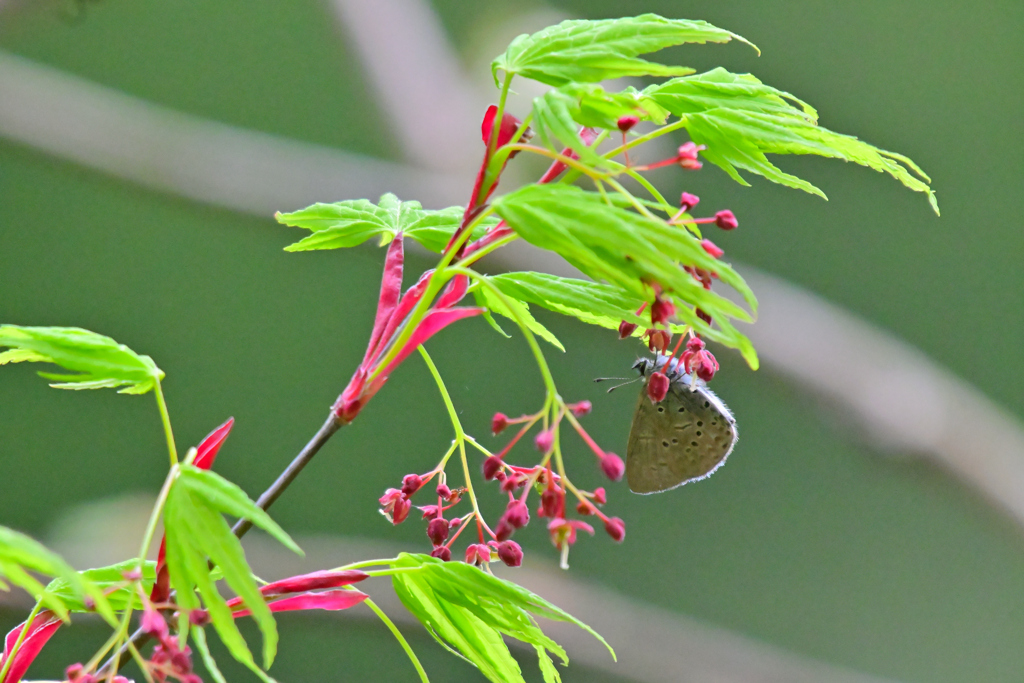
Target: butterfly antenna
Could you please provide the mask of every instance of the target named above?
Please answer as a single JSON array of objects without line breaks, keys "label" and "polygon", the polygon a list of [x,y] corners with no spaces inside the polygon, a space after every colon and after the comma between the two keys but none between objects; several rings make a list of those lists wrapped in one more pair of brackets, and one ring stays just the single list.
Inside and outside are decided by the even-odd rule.
[{"label": "butterfly antenna", "polygon": [[[643,378],[641,377],[637,377],[628,380],[612,387],[608,389],[607,393],[610,393],[616,389],[633,383]],[[623,379],[622,377],[618,379]]]}]

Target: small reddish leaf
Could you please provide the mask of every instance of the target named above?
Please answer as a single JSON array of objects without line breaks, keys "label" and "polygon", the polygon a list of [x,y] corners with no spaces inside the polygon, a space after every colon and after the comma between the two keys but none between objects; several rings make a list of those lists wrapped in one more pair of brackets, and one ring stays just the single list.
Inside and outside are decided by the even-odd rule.
[{"label": "small reddish leaf", "polygon": [[62,623],[58,617],[48,610],[40,612],[28,627],[24,621],[7,634],[3,655],[0,659],[0,668],[2,668],[19,637],[23,629],[27,629],[26,635],[14,656],[9,668],[1,683],[16,683],[21,680],[28,669],[45,645]]},{"label": "small reddish leaf", "polygon": [[386,377],[410,354],[421,344],[438,332],[457,320],[481,314],[485,310],[481,308],[467,308],[463,307],[450,309],[433,311],[424,317],[415,331],[400,352],[382,372],[380,377]]},{"label": "small reddish leaf", "polygon": [[294,593],[329,588],[336,588],[365,580],[369,576],[365,573],[357,570],[347,570],[337,571],[325,570],[302,575],[291,577],[264,585],[260,589],[264,596],[268,597],[290,593]]},{"label": "small reddish leaf", "polygon": [[417,283],[408,289],[393,312],[389,321],[377,343],[378,348],[368,353],[364,364],[371,364],[377,357],[382,349],[386,347],[395,332],[419,302],[429,284],[430,278],[434,271],[432,269],[425,272]]},{"label": "small reddish leaf", "polygon": [[392,241],[387,253],[384,269],[376,316],[365,360],[369,357],[376,346],[387,324],[390,320],[400,300],[404,259],[404,251],[403,234],[399,231]]},{"label": "small reddish leaf", "polygon": [[[503,116],[500,128],[498,134],[495,148],[500,147],[511,141],[513,136],[521,124],[520,120],[512,114],[506,112]],[[489,144],[493,131],[493,126],[497,111],[497,106],[492,104],[488,108],[483,119],[481,126],[482,139],[485,144]]]},{"label": "small reddish leaf", "polygon": [[445,291],[439,299],[435,306],[438,309],[444,309],[452,307],[464,297],[468,288],[469,278],[464,275],[456,275],[449,283]]},{"label": "small reddish leaf", "polygon": [[232,429],[234,422],[234,418],[230,417],[227,421],[217,428],[201,441],[197,448],[197,454],[193,463],[197,468],[207,470],[211,469],[220,448],[223,444]]},{"label": "small reddish leaf", "polygon": [[[347,609],[356,605],[367,599],[368,595],[356,590],[333,590],[319,593],[306,593],[295,595],[268,603],[271,612],[278,612],[317,609],[334,611]],[[244,609],[233,613],[235,618],[251,615],[249,610]]]}]

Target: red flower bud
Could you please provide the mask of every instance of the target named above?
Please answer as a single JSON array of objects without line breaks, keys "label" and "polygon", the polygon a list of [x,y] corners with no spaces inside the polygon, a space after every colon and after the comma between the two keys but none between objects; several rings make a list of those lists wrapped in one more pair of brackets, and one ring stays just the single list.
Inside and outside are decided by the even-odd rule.
[{"label": "red flower bud", "polygon": [[664,399],[668,392],[670,387],[670,381],[666,375],[659,370],[651,374],[646,386],[646,392],[651,402],[655,404],[660,402]]},{"label": "red flower bud", "polygon": [[443,484],[439,484],[436,489],[436,492],[439,497],[446,499],[451,495],[451,490],[447,485]]},{"label": "red flower bud", "polygon": [[715,222],[718,227],[724,230],[731,230],[738,227],[738,222],[732,211],[728,210],[723,210],[716,213],[715,218]]},{"label": "red flower bud", "polygon": [[582,417],[590,413],[592,409],[592,402],[585,400],[574,404],[570,404],[567,406],[576,417]]},{"label": "red flower bud", "polygon": [[593,492],[593,497],[595,503],[603,505],[607,502],[606,496],[606,492],[604,487],[597,487]]},{"label": "red flower bud", "polygon": [[462,523],[462,519],[458,517],[449,520],[449,528],[454,529]]},{"label": "red flower bud", "polygon": [[686,192],[682,192],[680,200],[680,208],[684,211],[688,211],[697,205],[700,200],[697,196]]},{"label": "red flower bud", "polygon": [[700,242],[702,248],[710,255],[717,259],[721,257],[724,253],[723,250],[708,239],[705,239]]},{"label": "red flower bud", "polygon": [[605,530],[612,539],[617,542],[622,542],[625,535],[625,522],[621,519],[616,517],[608,519],[605,523]]},{"label": "red flower bud", "polygon": [[449,532],[449,525],[446,519],[438,517],[430,521],[427,528],[427,535],[435,546],[440,546],[448,538]]},{"label": "red flower bud", "polygon": [[401,491],[406,497],[410,497],[422,486],[423,482],[422,478],[416,474],[408,474],[403,477]]},{"label": "red flower bud", "polygon": [[703,351],[700,364],[696,369],[696,373],[698,377],[706,382],[710,382],[720,367],[713,355],[707,351]]},{"label": "red flower bud", "polygon": [[560,516],[560,505],[562,496],[561,492],[553,488],[549,488],[544,490],[541,495],[541,508],[538,514],[543,517],[547,517],[554,518]]},{"label": "red flower bud", "polygon": [[542,453],[547,453],[552,449],[554,437],[553,432],[548,429],[537,434],[534,441],[536,449]]},{"label": "red flower bud", "polygon": [[496,456],[490,456],[485,459],[482,466],[484,480],[492,480],[502,471],[503,463],[501,459]]},{"label": "red flower bud", "polygon": [[624,339],[632,335],[636,329],[637,325],[623,320],[620,324],[618,328],[619,339]]},{"label": "red flower bud", "polygon": [[654,325],[668,322],[670,317],[675,314],[675,308],[671,301],[657,297],[651,307],[651,320]]},{"label": "red flower bud", "polygon": [[627,115],[619,118],[617,122],[617,126],[619,130],[625,133],[635,126],[639,122],[639,118],[637,116]]},{"label": "red flower bud", "polygon": [[693,352],[697,352],[703,350],[705,346],[704,342],[698,337],[691,337],[687,342],[686,346],[689,351]]},{"label": "red flower bud", "polygon": [[451,552],[449,548],[444,546],[434,548],[431,552],[430,555],[435,558],[440,559],[444,562],[450,561],[451,557]]},{"label": "red flower bud", "polygon": [[696,170],[701,169],[702,165],[698,158],[698,152],[706,148],[702,145],[699,146],[692,142],[687,142],[679,147],[677,153],[677,162],[683,169]]},{"label": "red flower bud", "polygon": [[491,425],[492,432],[495,436],[500,433],[510,425],[509,421],[507,416],[503,413],[498,412],[493,415]]},{"label": "red flower bud", "polygon": [[76,663],[67,667],[65,671],[65,680],[75,683],[84,673],[84,666],[80,663]]},{"label": "red flower bud", "polygon": [[399,524],[406,519],[411,508],[411,502],[407,499],[403,498],[395,502],[392,514],[392,519],[393,525]]},{"label": "red flower bud", "polygon": [[210,623],[210,616],[208,611],[204,609],[194,609],[190,611],[188,616],[190,624],[194,626],[204,626]]},{"label": "red flower bud", "polygon": [[594,510],[592,506],[589,502],[580,500],[575,508],[577,512],[582,515],[590,515],[594,513]]},{"label": "red flower bud", "polygon": [[514,534],[515,528],[503,517],[496,526],[494,530],[495,536],[500,542],[508,539]]},{"label": "red flower bud", "polygon": [[604,473],[611,481],[620,481],[625,471],[625,465],[622,459],[615,454],[608,452],[601,460],[601,468]]},{"label": "red flower bud", "polygon": [[523,552],[520,546],[515,541],[506,540],[498,545],[497,551],[499,558],[503,562],[510,567],[517,567],[521,566],[523,556]]},{"label": "red flower bud", "polygon": [[656,329],[651,329],[647,331],[648,336],[648,344],[651,351],[656,351],[663,354],[667,349],[671,341],[672,336],[670,332],[666,330]]},{"label": "red flower bud", "polygon": [[529,510],[527,506],[523,501],[518,500],[514,500],[509,502],[505,513],[503,519],[516,529],[521,528],[527,525],[529,521]]}]

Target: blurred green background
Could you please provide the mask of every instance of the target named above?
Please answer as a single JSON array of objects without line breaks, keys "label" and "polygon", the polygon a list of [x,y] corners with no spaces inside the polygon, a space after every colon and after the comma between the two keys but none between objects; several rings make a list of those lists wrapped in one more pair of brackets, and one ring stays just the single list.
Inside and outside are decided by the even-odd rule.
[{"label": "blurred green background", "polygon": [[[1024,5],[1018,2],[628,2],[476,3],[436,0],[432,3],[455,47],[469,63],[480,38],[511,17],[546,7],[587,19],[651,11],[669,16],[705,19],[755,41],[764,56],[737,45],[676,50],[668,57],[701,69],[721,64],[794,93],[818,107],[824,125],[907,154],[931,174],[944,215],[936,219],[923,199],[891,179],[851,165],[814,159],[782,159],[780,165],[824,188],[828,202],[751,177],[753,188],[741,188],[710,165],[700,174],[659,176],[666,195],[686,189],[740,216],[741,229],[715,238],[732,258],[792,280],[890,331],[973,384],[1014,414],[1024,417],[1021,182],[1024,175],[1022,44]],[[1022,530],[943,472],[913,459],[892,459],[856,440],[799,388],[769,371],[750,372],[735,355],[723,353],[715,388],[735,410],[743,437],[728,465],[708,481],[657,497],[631,496],[624,484],[609,486],[610,507],[628,523],[626,544],[586,538],[573,549],[571,572],[637,598],[817,659],[900,681],[1017,681],[1024,669],[1024,542]],[[155,193],[0,138],[0,321],[33,325],[75,325],[99,331],[152,356],[168,374],[165,386],[179,444],[193,444],[231,414],[238,421],[217,469],[256,496],[312,434],[361,357],[372,321],[383,253],[370,246],[336,253],[285,254],[297,233],[274,222]],[[74,6],[30,1],[0,7],[0,48],[162,105],[216,121],[399,161],[401,146],[325,1],[85,2],[81,21],[64,18]],[[45,538],[61,514],[86,501],[158,488],[166,468],[153,399],[51,391],[26,366],[0,371],[0,522]],[[351,426],[337,436],[272,512],[290,533],[365,536],[426,548],[418,523],[392,528],[377,513],[376,498],[405,473],[429,469],[450,441],[450,428],[428,373],[413,357]],[[500,338],[475,319],[448,330],[428,344],[468,428],[485,439],[491,413],[535,410],[543,391],[522,340]],[[281,659],[272,672],[280,680],[413,680],[412,668],[381,628],[327,619],[284,619]],[[642,349],[609,333],[540,313],[570,351],[549,356],[564,397],[595,402],[587,427],[609,449],[624,453],[635,389],[605,395],[592,377],[622,374]],[[85,627],[61,634],[31,673],[33,678],[58,678],[63,665],[88,654],[99,631]],[[412,642],[436,680],[476,680],[465,666],[420,634]],[[557,562],[543,529],[535,523],[521,534],[527,554]],[[581,444],[569,453],[587,486],[601,482]],[[565,680],[614,680],[572,666]],[[406,273],[420,273],[430,261],[410,254]],[[13,611],[0,611],[4,631],[21,617]],[[848,363],[871,364],[871,348]],[[350,198],[344,186],[323,201]]]}]

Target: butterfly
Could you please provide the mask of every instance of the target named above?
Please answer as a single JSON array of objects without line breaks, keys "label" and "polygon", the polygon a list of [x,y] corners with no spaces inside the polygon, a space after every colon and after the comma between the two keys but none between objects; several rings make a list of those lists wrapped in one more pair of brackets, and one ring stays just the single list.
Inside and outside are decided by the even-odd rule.
[{"label": "butterfly", "polygon": [[[669,357],[660,354],[656,360],[641,358],[632,367],[640,372],[643,383],[633,417],[627,448],[626,474],[628,485],[634,493],[647,494],[665,491],[708,477],[723,464],[733,449],[738,437],[735,419],[728,407],[701,380],[683,372],[676,360],[665,370]],[[650,376],[655,370],[664,372],[670,380],[669,391],[661,402],[653,404],[647,395],[646,386]]]}]

